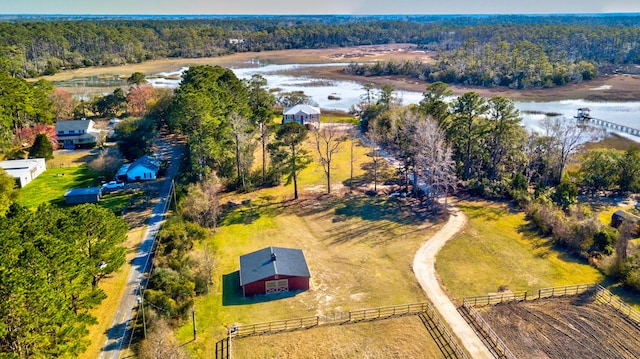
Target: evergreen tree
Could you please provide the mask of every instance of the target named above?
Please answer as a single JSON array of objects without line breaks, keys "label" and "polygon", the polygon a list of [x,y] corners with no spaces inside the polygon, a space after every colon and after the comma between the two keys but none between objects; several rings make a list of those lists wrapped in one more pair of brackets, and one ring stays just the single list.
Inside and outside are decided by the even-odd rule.
[{"label": "evergreen tree", "polygon": [[29,158],[44,158],[47,160],[53,159],[53,147],[46,134],[41,133],[36,136],[34,143],[31,147],[29,154]]},{"label": "evergreen tree", "polygon": [[297,181],[299,172],[303,169],[307,167],[311,160],[307,150],[301,146],[308,135],[308,131],[306,127],[296,122],[290,122],[283,125],[276,130],[275,141],[269,145],[272,161],[272,166],[280,170],[275,172],[285,173],[287,180],[287,184],[293,182],[294,188],[294,199],[298,199],[298,192]]}]

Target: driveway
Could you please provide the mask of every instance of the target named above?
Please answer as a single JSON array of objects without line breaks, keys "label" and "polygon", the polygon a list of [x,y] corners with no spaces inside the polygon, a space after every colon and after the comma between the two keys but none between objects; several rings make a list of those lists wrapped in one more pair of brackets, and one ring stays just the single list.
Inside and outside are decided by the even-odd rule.
[{"label": "driveway", "polygon": [[438,311],[453,331],[472,358],[493,358],[493,356],[474,331],[463,318],[442,288],[438,280],[435,268],[436,255],[445,244],[464,228],[467,222],[466,216],[457,208],[450,204],[449,209],[450,216],[448,221],[433,237],[423,244],[414,257],[413,266],[413,270],[418,281],[437,311]]},{"label": "driveway", "polygon": [[107,338],[101,351],[100,358],[110,358],[115,359],[119,358],[123,347],[127,347],[130,341],[134,309],[138,307],[139,288],[145,285],[146,275],[151,265],[152,250],[156,236],[165,218],[165,214],[170,203],[173,179],[177,173],[183,150],[179,145],[164,141],[160,141],[158,145],[161,151],[171,157],[171,165],[165,177],[160,185],[159,199],[148,220],[144,237],[140,245],[137,256],[129,263],[130,269],[124,294],[110,328],[107,334]]}]

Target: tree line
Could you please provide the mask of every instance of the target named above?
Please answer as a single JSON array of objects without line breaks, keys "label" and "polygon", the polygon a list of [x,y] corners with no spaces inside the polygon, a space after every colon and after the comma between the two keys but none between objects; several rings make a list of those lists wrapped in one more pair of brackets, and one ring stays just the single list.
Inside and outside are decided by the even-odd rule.
[{"label": "tree line", "polygon": [[217,56],[235,52],[401,43],[415,43],[421,48],[440,52],[448,57],[456,50],[463,49],[473,40],[488,57],[490,51],[500,51],[499,44],[529,42],[540,48],[552,63],[563,62],[576,64],[583,60],[596,66],[634,64],[640,62],[640,48],[636,40],[640,36],[636,16],[506,16],[491,17],[385,16],[377,17],[305,16],[216,18],[204,19],[51,19],[47,21],[37,18],[24,21],[0,22],[0,53],[4,59],[0,66],[12,74],[21,77],[34,77],[66,69],[90,66],[136,63],[156,58],[173,57],[187,58]]},{"label": "tree line", "polygon": [[487,87],[502,86],[518,89],[535,88],[546,88],[593,79],[597,74],[596,66],[591,62],[580,60],[571,61],[565,56],[547,55],[544,48],[527,40],[514,43],[503,41],[496,44],[487,43],[482,46],[473,38],[464,43],[460,48],[445,52],[439,52],[435,63],[426,63],[416,60],[377,62],[372,64],[362,63],[352,63],[343,70],[347,73],[363,76],[408,76],[426,81]]},{"label": "tree line", "polygon": [[[590,262],[603,272],[633,290],[640,291],[640,253],[631,241],[640,234],[638,224],[633,220],[626,219],[618,229],[605,224],[589,208],[578,201],[578,193],[597,195],[615,193],[627,194],[640,192],[640,148],[636,146],[625,150],[605,149],[585,151],[583,145],[600,137],[600,131],[573,120],[547,116],[540,132],[527,132],[512,101],[499,96],[486,99],[474,92],[467,92],[453,99],[447,84],[437,82],[428,86],[419,104],[403,107],[395,97],[392,87],[386,86],[379,90],[367,85],[360,104],[351,109],[363,119],[363,129],[368,137],[374,166],[379,146],[391,152],[402,163],[397,173],[408,190],[411,186],[416,195],[425,199],[428,206],[438,207],[437,201],[453,191],[462,190],[467,193],[485,198],[513,200],[526,214],[532,225],[542,234],[550,237],[553,243]],[[569,163],[580,163],[579,170],[567,170]]]}]

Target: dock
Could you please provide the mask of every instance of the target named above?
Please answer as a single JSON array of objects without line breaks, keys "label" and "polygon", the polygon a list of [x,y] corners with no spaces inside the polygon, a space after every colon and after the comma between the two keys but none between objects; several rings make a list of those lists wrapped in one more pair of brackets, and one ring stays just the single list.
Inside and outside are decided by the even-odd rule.
[{"label": "dock", "polygon": [[578,108],[578,114],[574,118],[580,122],[588,123],[604,128],[609,129],[628,134],[640,137],[640,129],[637,129],[600,119],[595,118],[590,116],[590,108]]}]

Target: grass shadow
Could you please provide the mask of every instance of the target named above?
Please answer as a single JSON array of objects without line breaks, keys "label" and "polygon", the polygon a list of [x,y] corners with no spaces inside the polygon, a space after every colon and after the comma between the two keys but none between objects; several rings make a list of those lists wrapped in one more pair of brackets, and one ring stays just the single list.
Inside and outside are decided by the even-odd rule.
[{"label": "grass shadow", "polygon": [[243,294],[242,289],[239,284],[240,282],[239,270],[231,273],[222,275],[222,287],[223,285],[222,302],[222,306],[233,306],[254,304],[267,302],[292,297],[299,293],[301,291],[295,291],[265,295],[257,295],[249,297],[244,297]]}]

